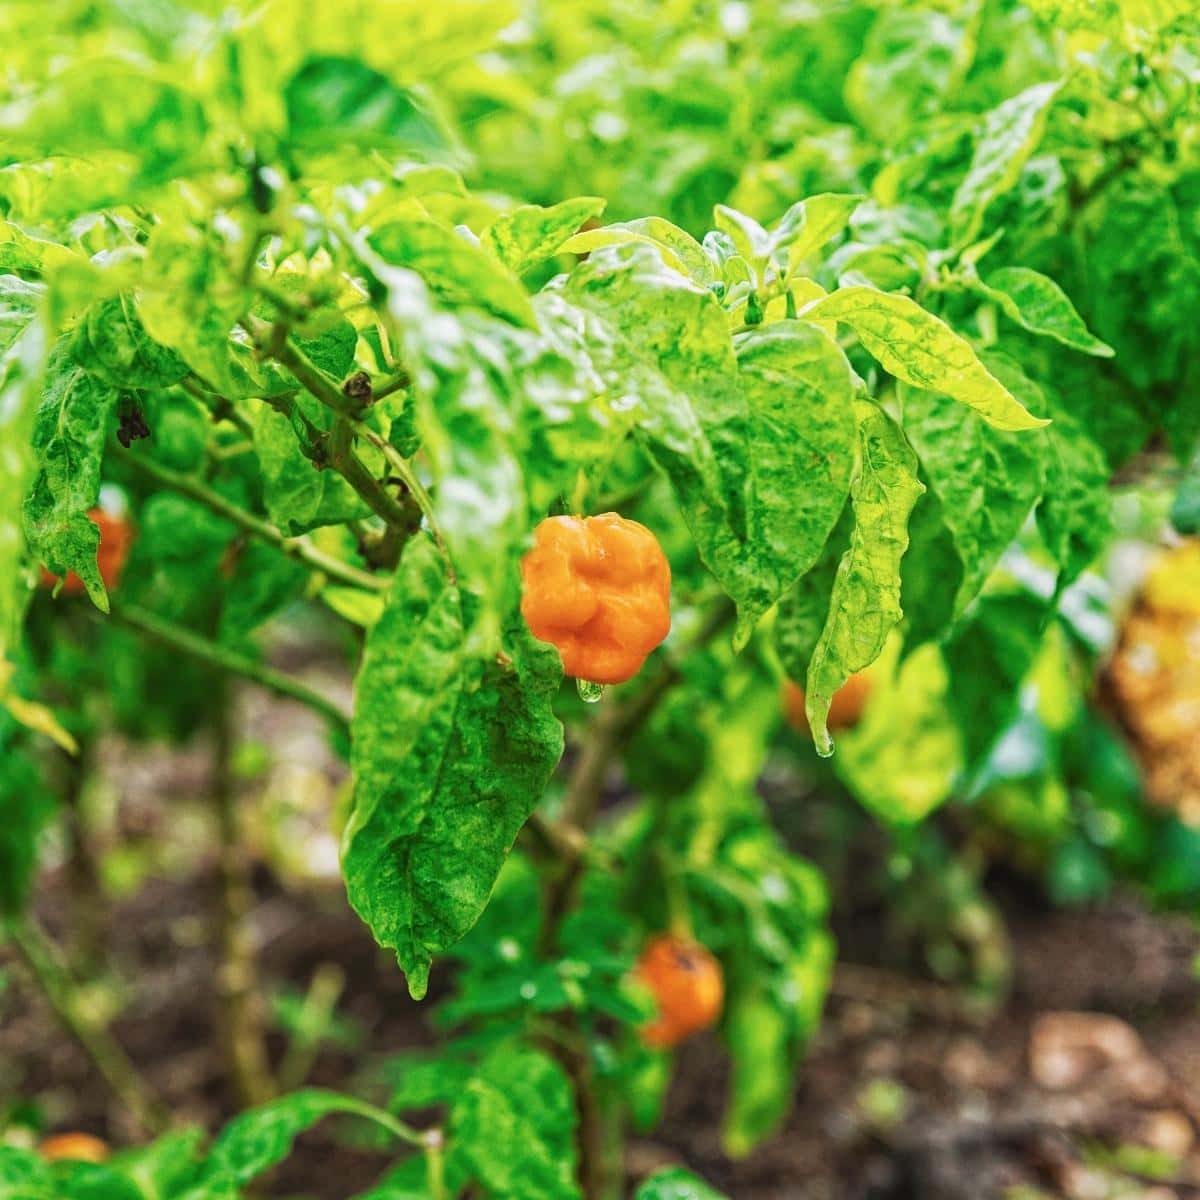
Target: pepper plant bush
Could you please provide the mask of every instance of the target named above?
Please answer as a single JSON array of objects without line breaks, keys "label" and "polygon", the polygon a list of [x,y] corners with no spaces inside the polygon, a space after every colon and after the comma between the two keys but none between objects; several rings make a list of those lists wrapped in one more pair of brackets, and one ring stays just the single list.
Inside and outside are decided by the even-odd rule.
[{"label": "pepper plant bush", "polygon": [[[373,1],[309,6],[274,0],[261,6],[6,5],[0,23],[17,56],[5,86],[0,248],[4,356],[0,422],[0,648],[3,652],[1,900],[17,931],[51,806],[42,763],[51,741],[71,751],[87,729],[184,738],[200,724],[211,679],[240,674],[321,711],[354,776],[341,853],[348,901],[421,999],[437,962],[451,962],[440,1053],[399,1063],[388,1112],[332,1093],[297,1092],[240,1118],[205,1149],[192,1131],[84,1170],[0,1149],[0,1196],[232,1197],[283,1156],[297,1133],[331,1112],[361,1115],[413,1148],[370,1196],[594,1197],[614,1192],[614,1131],[656,1121],[671,1055],[639,1038],[656,1005],[631,968],[645,939],[666,929],[707,946],[725,975],[720,1032],[734,1064],[723,1137],[729,1154],[745,1154],[784,1121],[805,1045],[818,1023],[834,957],[823,878],[775,830],[755,787],[772,747],[803,748],[780,717],[784,680],[801,685],[812,745],[848,792],[889,828],[910,829],[947,801],[1012,781],[994,750],[1021,720],[1070,743],[1082,702],[1046,707],[1047,679],[1081,693],[1097,642],[1086,572],[1109,544],[1111,478],[1148,449],[1190,460],[1199,428],[1197,27],[1183,3],[846,3],[771,14],[733,3],[672,28],[661,5]],[[671,634],[633,679],[603,692],[574,683],[521,617],[521,560],[547,516],[613,512],[649,528],[671,565]],[[346,625],[356,651],[353,713],[263,662],[256,631],[299,603]],[[118,509],[134,532],[128,564],[111,592],[97,567],[97,507]],[[862,723],[833,740],[826,719],[837,690],[866,670],[872,687]],[[643,1183],[643,1198],[716,1195],[682,1170]],[[87,600],[41,585],[42,568],[81,579]],[[442,1111],[437,1127],[412,1129],[405,1111]]]}]

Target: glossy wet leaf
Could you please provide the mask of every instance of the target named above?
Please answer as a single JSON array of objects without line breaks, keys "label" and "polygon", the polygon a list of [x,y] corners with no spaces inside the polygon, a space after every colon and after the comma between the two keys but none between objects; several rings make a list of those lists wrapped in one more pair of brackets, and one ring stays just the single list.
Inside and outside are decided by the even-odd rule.
[{"label": "glossy wet leaf", "polygon": [[105,442],[112,427],[117,398],[116,390],[78,364],[69,341],[59,342],[50,364],[36,415],[32,443],[38,470],[24,508],[25,533],[32,553],[56,574],[74,571],[84,583],[91,601],[102,611],[108,612],[108,596],[96,562],[100,531],[86,514],[97,504]]},{"label": "glossy wet leaf", "polygon": [[1045,126],[1047,111],[1062,85],[1058,82],[1038,83],[1004,101],[987,114],[968,172],[956,190],[951,206],[951,216],[964,240],[972,240],[981,226],[988,206],[1015,185],[1022,169],[1036,148]]},{"label": "glossy wet leaf", "polygon": [[803,309],[803,317],[816,320],[836,320],[851,326],[869,352],[896,378],[915,387],[940,391],[975,411],[997,429],[1017,431],[1037,428],[1047,422],[1027,412],[1004,386],[988,372],[969,343],[941,320],[907,297],[858,286],[841,289]]},{"label": "glossy wet leaf", "polygon": [[506,647],[512,663],[481,662],[467,656],[464,599],[448,575],[445,560],[429,538],[420,536],[406,549],[387,608],[371,630],[356,687],[352,761],[355,780],[354,809],[344,837],[343,865],[350,901],[381,944],[394,950],[415,997],[424,995],[432,956],[456,943],[479,918],[516,835],[535,806],[562,752],[562,731],[550,704],[562,675],[557,651],[532,639],[522,625],[511,630]]},{"label": "glossy wet leaf", "polygon": [[575,1178],[575,1106],[570,1081],[560,1065],[545,1053],[515,1044],[497,1046],[481,1063],[478,1073],[466,1084],[451,1110],[450,1126],[457,1143],[472,1168],[472,1174],[492,1195],[505,1200],[577,1200],[581,1193]]},{"label": "glossy wet leaf", "polygon": [[641,1184],[635,1194],[634,1200],[725,1200],[724,1196],[691,1172],[681,1167],[668,1167],[656,1171]]},{"label": "glossy wet leaf", "polygon": [[958,614],[979,591],[1004,550],[1015,539],[1042,491],[1044,474],[1045,434],[1011,433],[994,429],[973,413],[932,392],[905,389],[903,396],[903,428],[920,460],[922,472],[940,502],[941,514],[963,567],[963,577],[955,592],[954,611]]},{"label": "glossy wet leaf", "polygon": [[548,207],[532,205],[522,206],[498,218],[482,235],[481,242],[487,249],[491,250],[510,271],[519,274],[559,252],[565,243],[587,220],[597,218],[605,207],[605,200],[595,197],[581,197]]},{"label": "glossy wet leaf", "polygon": [[859,451],[856,476],[851,485],[851,504],[855,521],[848,548],[839,564],[830,597],[828,618],[811,656],[805,683],[806,715],[819,753],[828,754],[833,748],[826,724],[832,695],[853,674],[869,666],[882,653],[887,637],[902,616],[900,563],[909,543],[908,518],[924,488],[917,478],[917,459],[898,425],[872,402],[860,401],[854,405],[858,425]]},{"label": "glossy wet leaf", "polygon": [[982,292],[1001,306],[1006,315],[1031,332],[1051,338],[1074,349],[1099,357],[1113,357],[1113,349],[1090,333],[1071,301],[1054,280],[1036,271],[1021,267],[1006,267],[990,273],[981,285]]}]

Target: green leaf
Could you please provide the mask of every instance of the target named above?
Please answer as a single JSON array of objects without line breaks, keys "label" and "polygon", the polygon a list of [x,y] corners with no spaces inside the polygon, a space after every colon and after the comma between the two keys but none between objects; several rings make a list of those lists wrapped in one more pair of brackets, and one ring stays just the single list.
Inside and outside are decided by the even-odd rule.
[{"label": "green leaf", "polygon": [[116,389],[88,372],[75,361],[73,344],[65,339],[58,344],[48,366],[43,394],[38,405],[32,440],[38,471],[24,507],[25,533],[32,553],[56,574],[73,571],[81,578],[93,603],[103,612],[109,611],[108,595],[96,562],[100,531],[85,514],[96,505],[99,493],[101,464],[117,398]]},{"label": "green leaf", "polygon": [[860,195],[850,194],[822,193],[797,202],[789,208],[771,232],[772,251],[787,250],[788,275],[793,274],[832,238],[843,231],[864,197]]},{"label": "green leaf", "polygon": [[1038,83],[1006,100],[988,113],[968,171],[954,194],[950,212],[960,242],[971,242],[977,237],[989,204],[1012,189],[1041,138],[1050,105],[1061,87],[1059,82]]},{"label": "green leaf", "polygon": [[1097,357],[1112,357],[1114,352],[1112,348],[1092,335],[1067,296],[1055,281],[1033,269],[1012,266],[999,269],[978,284],[977,289],[1000,306],[1011,319],[1033,333],[1049,337],[1067,346]]},{"label": "green leaf", "polygon": [[665,264],[695,282],[707,286],[718,278],[713,264],[702,245],[684,230],[662,217],[645,217],[579,233],[562,245],[561,250],[579,254],[585,254],[605,247],[632,243],[650,246],[659,254]]},{"label": "green leaf", "polygon": [[[0,126],[9,130],[11,142],[33,152],[88,155],[96,151],[122,150],[135,157],[140,184],[186,175],[205,147],[207,128],[204,111],[197,99],[162,73],[120,57],[84,56],[32,94],[32,98],[15,101],[0,109]],[[127,198],[119,194],[125,189],[114,186],[109,201]],[[115,186],[122,177],[112,172],[107,181]]]},{"label": "green leaf", "polygon": [[713,219],[715,228],[728,236],[739,255],[748,263],[758,268],[770,254],[772,247],[772,239],[765,229],[752,217],[719,203],[714,209]]},{"label": "green leaf", "polygon": [[868,28],[859,35],[859,49],[844,79],[845,101],[853,116],[872,135],[877,145],[903,145],[911,134],[934,125],[956,80],[967,72],[976,46],[967,9],[941,11],[932,7],[887,7],[876,13]]},{"label": "green leaf", "polygon": [[41,322],[32,320],[11,341],[0,359],[0,664],[13,643],[28,592],[22,577],[21,567],[25,546],[21,513],[29,476],[35,465],[31,441],[45,349],[45,333]]},{"label": "green leaf", "polygon": [[1060,566],[1059,588],[1073,582],[1101,553],[1113,529],[1109,485],[1110,471],[1102,450],[1088,434],[1078,416],[1054,392],[1035,383],[1013,362],[1000,355],[987,355],[988,366],[1032,412],[1053,414],[1054,422],[1043,431],[1043,493],[1036,512],[1037,524],[1047,548]]},{"label": "green leaf", "polygon": [[415,997],[424,995],[431,957],[457,942],[479,918],[518,831],[533,810],[562,752],[562,731],[550,704],[562,675],[557,651],[530,638],[522,623],[514,625],[507,645],[511,666],[465,657],[464,601],[433,541],[421,534],[406,548],[387,608],[370,633],[356,687],[352,762],[355,778],[355,806],[344,838],[343,869],[351,902],[381,945],[394,949]]},{"label": "green leaf", "polygon": [[1185,535],[1194,535],[1200,533],[1200,447],[1185,470],[1170,511],[1170,518],[1173,525],[1178,532]]},{"label": "green leaf", "polygon": [[458,232],[431,220],[414,217],[388,223],[371,234],[368,244],[385,262],[416,271],[442,303],[452,306],[475,307],[486,310],[519,326],[536,328],[536,320],[526,291],[514,274],[493,256]]},{"label": "green leaf", "polygon": [[702,558],[728,589],[737,586],[732,579],[746,532],[748,471],[746,452],[748,409],[741,391],[726,315],[712,294],[667,267],[650,248],[635,244],[617,246],[595,254],[574,271],[565,290],[568,300],[585,312],[584,345],[611,398],[626,410],[653,460],[672,485]]},{"label": "green leaf", "polygon": [[795,581],[816,563],[843,509],[853,467],[855,438],[852,375],[844,354],[824,332],[807,322],[782,321],[739,339],[737,350],[739,374],[749,411],[749,439],[742,452],[748,455],[752,483],[748,538],[741,548],[740,562],[725,569],[725,578],[733,581],[739,612],[734,646],[744,645],[757,621]]},{"label": "green leaf", "polygon": [[240,549],[233,565],[233,573],[226,587],[218,632],[221,641],[235,644],[243,641],[259,626],[301,595],[310,575],[303,565],[286,557],[272,547],[255,542]]},{"label": "green leaf", "polygon": [[0,810],[5,816],[0,828],[0,916],[13,916],[23,911],[38,860],[38,838],[54,810],[53,798],[34,759],[11,745],[0,744]]},{"label": "green leaf", "polygon": [[834,766],[839,776],[862,805],[887,824],[904,826],[918,823],[950,797],[965,763],[960,729],[947,704],[951,680],[937,645],[925,644],[906,656],[898,671],[876,671],[872,699],[859,726],[842,734]]},{"label": "green leaf", "polygon": [[290,140],[306,148],[341,149],[348,144],[371,150],[389,148],[424,152],[447,149],[451,141],[449,133],[416,91],[397,85],[382,73],[355,59],[331,56],[310,57],[288,81],[283,92]]},{"label": "green leaf", "polygon": [[[752,966],[742,986],[735,986],[726,1008],[725,1031],[733,1059],[733,1078],[728,1107],[723,1122],[724,1149],[733,1157],[743,1157],[768,1136],[777,1131],[792,1107],[798,1061],[820,1022],[834,964],[835,946],[832,937],[822,928],[806,928],[798,939],[789,924],[781,923],[772,935],[792,944],[783,962]],[[776,869],[783,852],[776,851],[776,859],[759,882],[760,888],[774,888],[787,874]],[[811,922],[814,915],[799,904],[805,924]]]},{"label": "green leaf", "polygon": [[964,567],[940,500],[930,486],[927,474],[923,470],[919,477],[927,488],[915,505],[909,521],[910,546],[901,563],[901,606],[905,614],[904,630],[907,645],[918,645],[926,641],[940,639],[955,620],[957,599],[964,576]]},{"label": "green leaf", "polygon": [[[321,470],[302,453],[300,439],[307,436],[304,427],[297,429],[288,418],[263,402],[255,405],[251,418],[255,453],[262,473],[264,499],[272,521],[288,535],[298,535],[319,527],[364,518],[371,511],[340,474],[331,470]],[[294,398],[294,405],[318,431],[328,431],[333,419],[329,411],[313,398],[301,393]]]},{"label": "green leaf", "polygon": [[251,306],[251,293],[233,273],[232,256],[245,256],[243,240],[249,233],[237,227],[226,230],[231,244],[227,244],[216,228],[202,229],[175,219],[156,224],[147,244],[143,275],[136,294],[137,315],[149,336],[158,344],[173,349],[205,383],[229,399],[240,399],[289,389],[269,387],[270,375],[255,359],[249,346],[231,339],[233,326]]},{"label": "green leaf", "polygon": [[188,366],[174,351],[155,342],[147,333],[137,313],[132,296],[120,295],[90,306],[84,318],[81,334],[80,357],[86,357],[87,369],[115,387],[125,389],[159,389],[178,382],[188,373]]},{"label": "green leaf", "polygon": [[30,1151],[7,1145],[0,1145],[0,1200],[57,1200],[49,1167],[39,1156]]},{"label": "green leaf", "polygon": [[831,595],[840,562],[848,547],[853,523],[853,509],[847,503],[818,560],[780,599],[773,629],[775,647],[788,678],[794,680],[805,680],[812,655],[826,623]]},{"label": "green leaf", "polygon": [[858,472],[851,486],[851,502],[855,521],[849,547],[839,565],[829,603],[829,616],[811,657],[805,687],[806,713],[819,754],[832,753],[832,741],[826,724],[832,696],[852,674],[869,666],[881,653],[889,634],[902,617],[900,564],[909,542],[908,521],[913,507],[924,488],[917,478],[917,459],[899,427],[875,404],[861,400],[854,404],[860,443]]},{"label": "green leaf", "polygon": [[974,410],[997,429],[1017,431],[1037,428],[1048,423],[1029,414],[997,379],[986,370],[967,341],[908,297],[876,291],[865,286],[846,287],[808,305],[801,314],[808,320],[836,320],[851,325],[867,350],[896,378],[915,387],[943,392]]},{"label": "green leaf", "polygon": [[520,207],[497,218],[481,237],[481,242],[512,272],[519,275],[538,263],[559,253],[565,243],[585,221],[597,217],[604,210],[606,202],[599,197],[580,197],[548,207],[529,205]]},{"label": "green leaf", "polygon": [[576,1200],[581,1194],[575,1178],[575,1104],[571,1084],[563,1069],[545,1053],[513,1044],[505,1044],[492,1051],[482,1062],[477,1075],[466,1086],[451,1112],[450,1125],[459,1150],[470,1162],[474,1176],[496,1200]]},{"label": "green leaf", "polygon": [[952,536],[955,549],[963,565],[963,577],[955,594],[954,613],[958,615],[979,591],[1004,550],[1014,540],[1042,491],[1045,439],[995,430],[973,413],[930,391],[902,390],[903,427],[920,460],[926,481],[940,502],[942,519]]},{"label": "green leaf", "polygon": [[327,1116],[337,1113],[361,1116],[390,1129],[395,1125],[389,1114],[354,1098],[319,1089],[310,1089],[297,1092],[243,1113],[228,1123],[212,1144],[201,1168],[199,1182],[205,1187],[227,1183],[241,1187],[282,1161],[288,1156],[297,1137]]},{"label": "green leaf", "polygon": [[724,1196],[695,1175],[681,1167],[667,1167],[659,1170],[644,1180],[635,1194],[634,1200],[727,1200]]},{"label": "green leaf", "polygon": [[945,644],[944,653],[951,680],[950,701],[960,726],[968,763],[973,764],[985,753],[1015,715],[1018,706],[1020,685],[1032,666],[1042,643],[1045,624],[1049,615],[1046,602],[1026,593],[983,596],[970,616]]},{"label": "green leaf", "polygon": [[183,1190],[195,1171],[197,1152],[204,1138],[204,1131],[198,1127],[189,1127],[167,1133],[149,1145],[118,1154],[111,1161],[111,1166],[129,1178],[138,1187],[142,1200],[174,1200]]},{"label": "green leaf", "polygon": [[54,1196],[70,1200],[144,1200],[142,1193],[135,1183],[109,1165],[67,1161],[54,1164],[52,1170]]},{"label": "green leaf", "polygon": [[43,284],[28,282],[16,275],[0,275],[0,352],[7,352],[28,326],[45,291]]}]

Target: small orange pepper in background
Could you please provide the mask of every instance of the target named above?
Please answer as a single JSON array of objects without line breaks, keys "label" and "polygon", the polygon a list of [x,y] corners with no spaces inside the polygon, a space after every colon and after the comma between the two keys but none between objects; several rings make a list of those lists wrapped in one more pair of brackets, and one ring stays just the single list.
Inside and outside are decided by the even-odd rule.
[{"label": "small orange pepper in background", "polygon": [[[827,723],[830,730],[848,729],[856,726],[861,718],[872,689],[870,676],[860,672],[851,676],[832,698]],[[798,732],[806,734],[810,731],[805,709],[805,693],[799,685],[789,679],[784,682],[782,701],[787,722]]]},{"label": "small orange pepper in background", "polygon": [[[132,531],[128,522],[97,507],[88,512],[89,519],[99,527],[100,539],[97,555],[98,569],[107,589],[111,591],[117,587],[132,543]],[[72,570],[66,576],[63,582],[63,593],[70,595],[82,595],[86,591],[83,580]],[[43,566],[41,577],[42,585],[52,589],[59,579]]]},{"label": "small orange pepper in background", "polygon": [[83,1132],[68,1132],[49,1137],[40,1143],[39,1152],[45,1161],[75,1161],[97,1164],[105,1162],[110,1156],[109,1146],[101,1139]]},{"label": "small orange pepper in background", "polygon": [[632,678],[641,668],[648,654],[664,640],[670,629],[670,567],[654,533],[641,524],[612,513],[589,517],[558,516],[545,519],[534,530],[534,546],[522,559],[523,590],[521,611],[534,637],[558,647],[566,674],[597,684],[617,684]]},{"label": "small orange pepper in background", "polygon": [[671,934],[659,934],[647,941],[638,959],[634,974],[652,993],[658,1005],[658,1016],[641,1030],[642,1041],[648,1046],[661,1049],[670,1048],[694,1034],[712,1026],[721,1014],[724,996],[723,974],[719,962],[704,946],[690,939]]}]

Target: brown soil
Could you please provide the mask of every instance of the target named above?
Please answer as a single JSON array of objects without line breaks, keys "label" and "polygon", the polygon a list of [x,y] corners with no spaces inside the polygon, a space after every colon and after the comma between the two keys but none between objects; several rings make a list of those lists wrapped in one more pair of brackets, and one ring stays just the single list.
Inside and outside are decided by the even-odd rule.
[{"label": "brown soil", "polygon": [[[1006,903],[1016,968],[1011,996],[1001,1010],[982,1022],[952,992],[865,961],[840,967],[824,1026],[797,1081],[796,1108],[785,1129],[743,1162],[731,1162],[720,1151],[720,1123],[727,1066],[717,1039],[697,1039],[681,1051],[665,1119],[653,1136],[630,1144],[627,1165],[631,1181],[666,1162],[684,1162],[736,1200],[982,1200],[1061,1196],[1087,1200],[1200,1196],[1200,1011],[1193,967],[1200,941],[1190,922],[1151,914],[1130,898],[1085,911],[1045,911],[1037,902]],[[214,966],[205,923],[216,883],[201,810],[206,774],[203,748],[173,753],[109,745],[101,760],[106,789],[97,803],[112,845],[146,847],[154,868],[108,913],[108,968],[92,999],[117,1009],[116,1034],[178,1117],[214,1127],[235,1108],[215,1047],[211,987]],[[335,876],[314,885],[312,863],[292,881],[286,864],[275,870],[258,869],[253,923],[268,988],[306,989],[318,970],[333,963],[346,979],[339,1011],[365,1033],[364,1047],[322,1050],[309,1082],[351,1088],[364,1059],[431,1042],[425,1008],[409,1000],[400,974],[349,910]],[[87,1063],[17,973],[0,992],[0,1104],[32,1100],[50,1129],[83,1129],[124,1145],[134,1133]],[[287,797],[299,789],[324,793],[283,822],[293,849],[318,846],[318,868],[328,871],[329,831],[306,814],[335,802],[345,776],[326,754],[320,728],[292,707],[254,697],[243,699],[245,736],[288,760],[246,782],[247,794]],[[379,1155],[345,1145],[332,1127],[305,1136],[295,1156],[256,1195],[341,1200],[367,1187],[387,1164]],[[70,927],[66,872],[50,866],[38,891],[39,916],[58,937]],[[280,1033],[271,1039],[277,1058],[286,1046]],[[279,836],[274,834],[255,827],[260,844]]]}]

